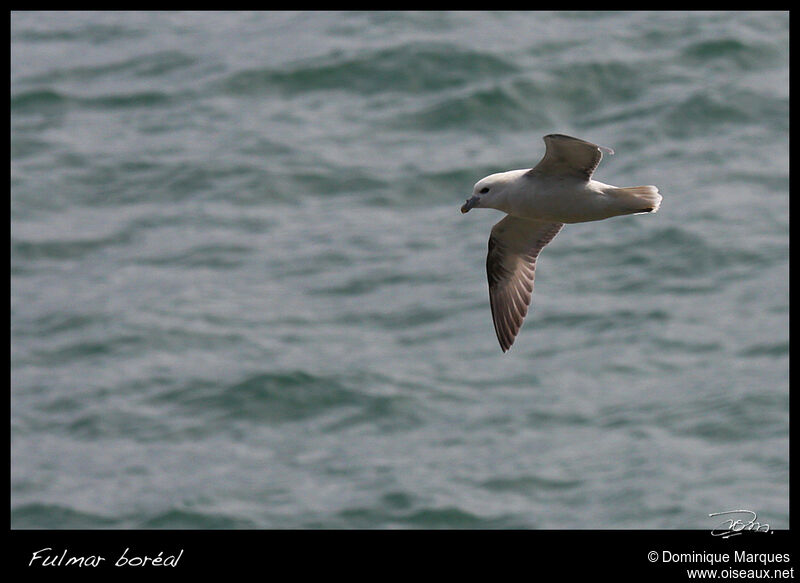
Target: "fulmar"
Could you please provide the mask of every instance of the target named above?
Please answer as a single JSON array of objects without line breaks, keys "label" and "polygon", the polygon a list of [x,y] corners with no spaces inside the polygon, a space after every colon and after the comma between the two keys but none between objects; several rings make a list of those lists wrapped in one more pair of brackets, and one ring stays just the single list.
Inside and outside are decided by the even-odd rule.
[{"label": "fulmar", "polygon": [[544,135],[546,151],[540,163],[531,169],[522,169],[492,174],[481,179],[474,186],[473,192],[460,209],[464,214],[474,208],[493,208],[508,214],[493,226],[489,240],[486,264],[491,312],[497,337],[504,353],[511,347],[527,314],[533,290],[536,263],[539,253],[559,232],[565,224],[595,221],[626,214],[655,213],[659,208],[662,198],[656,186],[615,187],[592,179],[592,175],[602,158],[602,151],[613,154],[613,150],[576,138],[561,134]]}]

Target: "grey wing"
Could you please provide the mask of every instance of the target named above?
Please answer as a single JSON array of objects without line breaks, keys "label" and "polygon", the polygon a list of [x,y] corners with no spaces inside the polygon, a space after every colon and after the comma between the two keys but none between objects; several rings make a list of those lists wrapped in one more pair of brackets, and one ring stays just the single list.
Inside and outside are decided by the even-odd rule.
[{"label": "grey wing", "polygon": [[571,176],[589,180],[602,159],[602,150],[612,154],[613,150],[576,138],[560,134],[550,134],[543,137],[546,145],[546,153],[538,165],[529,171],[530,175],[549,176],[547,175]]},{"label": "grey wing", "polygon": [[563,227],[563,223],[558,223],[523,219],[508,215],[493,227],[489,241],[486,267],[489,287],[490,304],[495,330],[501,347],[504,353],[511,347],[527,313],[533,290],[535,270],[537,258],[542,248],[550,242]]}]

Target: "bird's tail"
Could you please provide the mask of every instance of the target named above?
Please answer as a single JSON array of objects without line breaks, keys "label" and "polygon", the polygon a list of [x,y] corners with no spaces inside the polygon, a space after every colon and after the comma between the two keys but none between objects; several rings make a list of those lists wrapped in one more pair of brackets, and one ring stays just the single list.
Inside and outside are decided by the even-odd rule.
[{"label": "bird's tail", "polygon": [[657,187],[652,185],[640,186],[607,189],[606,193],[613,197],[615,202],[622,214],[653,213],[658,212],[662,198],[658,191]]}]

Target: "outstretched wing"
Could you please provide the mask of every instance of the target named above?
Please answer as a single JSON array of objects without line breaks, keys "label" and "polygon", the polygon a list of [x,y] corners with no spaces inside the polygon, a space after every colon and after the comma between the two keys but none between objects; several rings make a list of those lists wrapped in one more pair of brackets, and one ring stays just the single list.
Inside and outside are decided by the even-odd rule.
[{"label": "outstretched wing", "polygon": [[503,352],[507,351],[513,343],[527,314],[532,295],[536,262],[539,253],[556,235],[563,228],[563,223],[549,222],[523,219],[509,215],[494,225],[488,242],[487,269],[490,303],[495,330]]},{"label": "outstretched wing", "polygon": [[546,176],[550,175],[557,176],[571,176],[589,180],[602,158],[602,150],[612,154],[613,150],[576,138],[560,134],[550,134],[543,137],[546,145],[546,153],[538,165],[529,171],[530,175]]}]

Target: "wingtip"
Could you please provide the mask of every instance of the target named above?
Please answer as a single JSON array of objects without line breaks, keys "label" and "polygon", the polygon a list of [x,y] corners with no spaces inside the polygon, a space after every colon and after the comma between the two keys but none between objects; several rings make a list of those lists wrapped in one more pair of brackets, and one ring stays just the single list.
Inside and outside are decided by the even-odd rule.
[{"label": "wingtip", "polygon": [[552,133],[544,136],[543,137],[544,140],[557,138],[562,139],[572,140],[597,147],[601,151],[613,156],[615,152],[612,148],[598,145],[592,142],[564,134],[558,133]]}]

